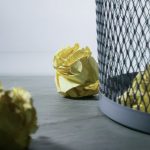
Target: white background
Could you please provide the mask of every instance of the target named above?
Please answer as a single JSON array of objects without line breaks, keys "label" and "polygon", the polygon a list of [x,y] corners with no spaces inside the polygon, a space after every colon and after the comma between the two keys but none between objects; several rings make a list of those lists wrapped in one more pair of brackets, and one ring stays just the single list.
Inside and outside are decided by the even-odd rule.
[{"label": "white background", "polygon": [[52,60],[55,52],[59,49],[65,47],[69,45],[73,45],[75,42],[79,42],[83,46],[88,46],[92,49],[94,57],[97,58],[96,43],[96,27],[95,0],[0,0],[0,75],[53,75],[54,71],[52,65]]}]

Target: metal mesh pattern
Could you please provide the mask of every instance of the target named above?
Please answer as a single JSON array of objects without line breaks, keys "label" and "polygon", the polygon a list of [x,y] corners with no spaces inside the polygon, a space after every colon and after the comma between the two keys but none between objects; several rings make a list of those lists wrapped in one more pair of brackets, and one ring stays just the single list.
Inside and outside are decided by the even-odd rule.
[{"label": "metal mesh pattern", "polygon": [[150,48],[150,0],[96,0],[97,10],[96,9],[97,19],[97,36],[99,69],[100,74],[101,92],[106,96],[116,102],[130,107],[134,109],[146,112],[150,112]]}]

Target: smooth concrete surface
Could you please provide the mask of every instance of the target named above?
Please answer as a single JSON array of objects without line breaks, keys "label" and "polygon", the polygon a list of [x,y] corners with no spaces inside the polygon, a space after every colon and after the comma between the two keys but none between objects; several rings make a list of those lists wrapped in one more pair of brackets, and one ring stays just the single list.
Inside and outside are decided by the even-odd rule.
[{"label": "smooth concrete surface", "polygon": [[30,146],[30,150],[150,150],[150,135],[149,135],[132,130],[120,125],[109,119],[99,111],[98,106],[98,97],[92,97],[78,100],[68,99],[61,97],[56,91],[54,81],[54,77],[33,77],[0,77],[0,79],[3,83],[6,88],[10,88],[14,86],[19,86],[23,87],[27,89],[32,93],[34,100],[34,104],[37,109],[39,124],[39,129],[36,134],[32,136],[32,141]]}]

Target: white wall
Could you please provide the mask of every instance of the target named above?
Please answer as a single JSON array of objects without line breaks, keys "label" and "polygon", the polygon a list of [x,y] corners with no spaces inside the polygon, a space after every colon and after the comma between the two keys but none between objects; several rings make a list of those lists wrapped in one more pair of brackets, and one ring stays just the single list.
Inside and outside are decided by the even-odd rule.
[{"label": "white wall", "polygon": [[96,29],[95,0],[0,0],[0,75],[44,75],[55,74],[52,65],[52,60],[53,56],[57,49],[79,42],[83,46],[88,45],[92,50],[95,57],[97,59],[96,42]]}]

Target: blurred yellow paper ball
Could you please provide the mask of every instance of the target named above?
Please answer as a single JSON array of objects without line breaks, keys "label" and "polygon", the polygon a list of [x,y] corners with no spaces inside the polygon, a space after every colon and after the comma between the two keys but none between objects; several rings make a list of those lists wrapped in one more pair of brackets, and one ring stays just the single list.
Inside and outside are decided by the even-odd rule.
[{"label": "blurred yellow paper ball", "polygon": [[29,144],[30,140],[30,135],[36,131],[37,129],[37,120],[36,111],[33,105],[32,99],[30,93],[21,88],[14,88],[11,90],[5,91],[5,90],[1,88],[0,93],[0,149],[15,150],[23,150],[27,148]]}]

